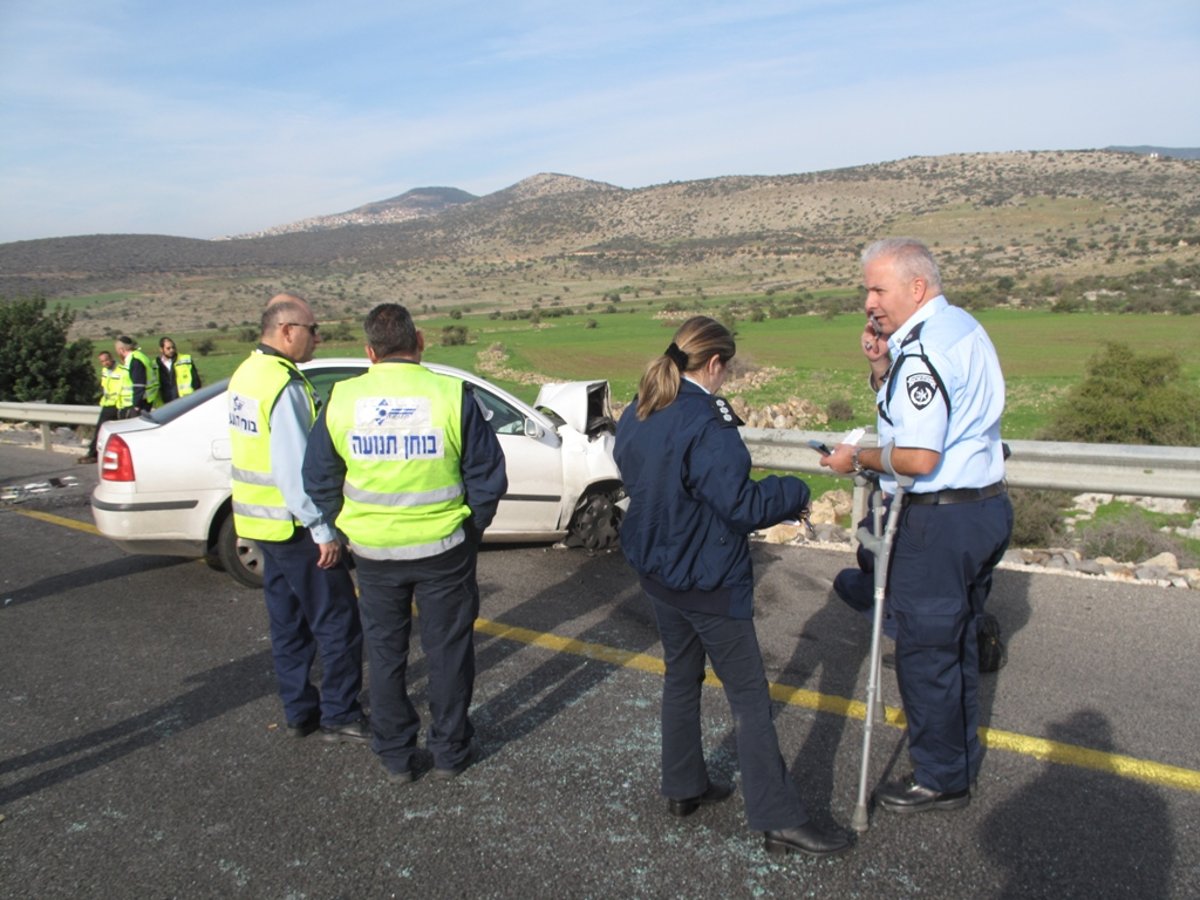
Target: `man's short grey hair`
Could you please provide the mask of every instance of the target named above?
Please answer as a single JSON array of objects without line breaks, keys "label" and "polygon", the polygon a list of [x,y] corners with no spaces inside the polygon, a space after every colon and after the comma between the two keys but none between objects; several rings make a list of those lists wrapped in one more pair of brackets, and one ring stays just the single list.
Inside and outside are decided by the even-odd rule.
[{"label": "man's short grey hair", "polygon": [[908,279],[919,278],[925,280],[928,290],[935,294],[942,292],[942,284],[939,269],[928,247],[918,239],[906,237],[895,237],[882,239],[871,244],[862,251],[861,262],[864,267],[880,258],[892,258],[895,262],[899,273]]},{"label": "man's short grey hair", "polygon": [[302,299],[288,294],[286,299],[275,299],[267,305],[263,312],[261,320],[261,335],[266,336],[281,324],[287,322],[294,322],[298,316],[303,316],[305,312],[305,303]]},{"label": "man's short grey hair", "polygon": [[137,349],[137,343],[130,337],[126,335],[120,335],[115,342],[130,349]]}]

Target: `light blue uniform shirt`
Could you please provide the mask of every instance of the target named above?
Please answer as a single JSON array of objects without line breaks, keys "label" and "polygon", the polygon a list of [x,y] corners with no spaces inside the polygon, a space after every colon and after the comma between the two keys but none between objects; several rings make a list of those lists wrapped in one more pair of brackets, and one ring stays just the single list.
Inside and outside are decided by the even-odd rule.
[{"label": "light blue uniform shirt", "polygon": [[[966,311],[950,305],[941,294],[922,306],[888,339],[893,365],[877,395],[880,447],[894,441],[896,448],[923,448],[941,453],[939,464],[929,475],[916,477],[910,493],[926,493],[958,488],[982,488],[1004,479],[1004,464],[1000,435],[1000,419],[1005,400],[1005,386],[996,351],[983,327]],[[894,492],[896,482],[885,475],[881,481],[884,491]],[[919,354],[923,352],[942,381],[942,385]],[[920,324],[918,337],[905,341]]]},{"label": "light blue uniform shirt", "polygon": [[316,544],[325,543],[335,540],[336,534],[314,502],[304,490],[301,472],[312,421],[307,391],[302,382],[292,380],[286,385],[271,414],[270,426],[271,432],[270,452],[273,478],[289,511],[302,525],[310,530],[310,535]]}]

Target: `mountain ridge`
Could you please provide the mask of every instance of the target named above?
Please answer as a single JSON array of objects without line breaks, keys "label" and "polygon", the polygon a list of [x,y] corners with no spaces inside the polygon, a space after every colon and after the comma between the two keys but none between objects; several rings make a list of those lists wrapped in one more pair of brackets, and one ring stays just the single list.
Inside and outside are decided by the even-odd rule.
[{"label": "mountain ridge", "polygon": [[[264,291],[288,288],[322,299],[347,316],[373,300],[412,297],[427,303],[511,305],[572,290],[573,296],[599,296],[627,284],[681,284],[720,292],[803,290],[855,283],[857,253],[868,240],[895,233],[917,234],[933,246],[950,277],[975,283],[1003,279],[1074,278],[1120,272],[1155,261],[1194,262],[1200,250],[1200,161],[1113,151],[1087,150],[949,154],[792,175],[724,176],[628,189],[567,175],[540,173],[494,193],[466,200],[455,188],[423,188],[355,208],[362,212],[427,202],[426,212],[399,221],[298,230],[252,238],[208,241],[159,235],[92,235],[0,244],[0,298],[41,294],[51,299],[116,292],[134,293],[185,322],[243,321]],[[102,311],[106,320],[119,319],[125,306],[115,302]]]}]

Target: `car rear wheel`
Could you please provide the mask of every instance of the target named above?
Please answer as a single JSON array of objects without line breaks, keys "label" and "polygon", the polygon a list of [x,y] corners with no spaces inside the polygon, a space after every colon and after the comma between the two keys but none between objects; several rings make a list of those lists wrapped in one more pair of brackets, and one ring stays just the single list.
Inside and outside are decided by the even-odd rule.
[{"label": "car rear wheel", "polygon": [[217,556],[226,572],[241,585],[252,588],[261,588],[263,584],[263,559],[258,547],[253,542],[240,539],[235,532],[232,513],[226,517],[219,530],[217,542]]},{"label": "car rear wheel", "polygon": [[621,516],[621,510],[614,501],[613,497],[606,493],[597,493],[591,495],[576,513],[572,521],[566,541],[568,546],[581,546],[590,551],[597,551],[607,549],[617,543]]}]

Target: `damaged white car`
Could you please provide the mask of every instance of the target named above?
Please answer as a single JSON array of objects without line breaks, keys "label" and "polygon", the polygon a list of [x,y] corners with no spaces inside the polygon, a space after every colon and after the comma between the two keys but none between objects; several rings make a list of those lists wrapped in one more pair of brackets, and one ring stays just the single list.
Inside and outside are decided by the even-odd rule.
[{"label": "damaged white car", "polygon": [[[230,488],[230,447],[225,380],[134,419],[105,423],[98,438],[100,479],[90,501],[98,530],[130,553],[206,557],[246,586],[261,586],[261,557],[253,543],[238,539],[233,531]],[[562,541],[565,545],[597,550],[614,545],[625,501],[622,483],[612,454],[615,432],[607,381],[546,384],[532,407],[474,374],[443,365],[424,363],[430,369],[469,382],[504,450],[509,486],[484,542]],[[317,359],[300,366],[324,401],[334,383],[362,373],[370,363],[365,359]]]}]

